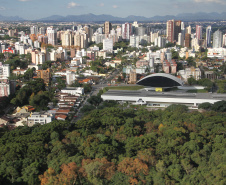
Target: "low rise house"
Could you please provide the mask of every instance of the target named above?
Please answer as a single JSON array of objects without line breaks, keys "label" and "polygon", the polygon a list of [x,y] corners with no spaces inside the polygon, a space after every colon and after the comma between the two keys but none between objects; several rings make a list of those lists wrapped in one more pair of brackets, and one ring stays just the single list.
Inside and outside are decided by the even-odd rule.
[{"label": "low rise house", "polygon": [[27,70],[28,69],[20,69],[20,67],[16,67],[18,68],[14,70],[11,72],[17,76],[22,75],[24,75]]}]

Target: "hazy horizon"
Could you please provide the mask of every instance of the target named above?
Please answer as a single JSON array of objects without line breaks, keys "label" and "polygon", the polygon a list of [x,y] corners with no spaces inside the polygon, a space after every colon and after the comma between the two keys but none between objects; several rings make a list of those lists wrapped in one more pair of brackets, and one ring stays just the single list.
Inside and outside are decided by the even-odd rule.
[{"label": "hazy horizon", "polygon": [[62,16],[87,14],[91,13],[97,15],[106,14],[110,15],[124,18],[130,15],[149,17],[157,16],[172,15],[176,15],[182,13],[192,13],[203,12],[207,13],[216,12],[221,13],[226,10],[226,0],[216,0],[218,1],[210,0],[163,0],[158,2],[151,0],[140,0],[142,1],[134,0],[120,0],[111,1],[107,0],[103,1],[97,0],[98,1],[84,0],[85,1],[77,0],[78,1],[67,0],[64,1],[60,0],[10,0],[10,2],[7,0],[0,0],[0,15],[5,16],[18,16],[24,19],[28,20],[32,20],[39,19],[54,15],[58,15]]}]

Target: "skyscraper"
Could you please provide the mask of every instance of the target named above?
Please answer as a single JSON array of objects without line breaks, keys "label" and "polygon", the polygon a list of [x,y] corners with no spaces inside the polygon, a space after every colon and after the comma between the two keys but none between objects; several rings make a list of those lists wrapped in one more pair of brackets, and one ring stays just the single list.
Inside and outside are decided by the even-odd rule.
[{"label": "skyscraper", "polygon": [[117,26],[116,31],[118,37],[122,36],[122,28],[119,26]]},{"label": "skyscraper", "polygon": [[175,22],[174,20],[174,41],[178,42],[178,34],[181,33],[181,21],[180,20],[176,20]]},{"label": "skyscraper", "polygon": [[74,45],[75,47],[79,47],[79,49],[84,48],[86,48],[88,44],[88,41],[87,36],[88,38],[87,34],[83,33],[82,34],[77,31],[74,37]]},{"label": "skyscraper", "polygon": [[167,34],[166,32],[167,36],[167,39],[168,41],[173,43],[178,41],[178,34],[181,33],[181,21],[179,20],[170,20],[168,21],[167,22],[167,32],[166,30]]},{"label": "skyscraper", "polygon": [[184,22],[181,22],[181,30],[185,30],[185,26]]},{"label": "skyscraper", "polygon": [[145,29],[142,25],[141,27],[138,27],[134,30],[136,30],[136,35],[141,36],[145,35]]},{"label": "skyscraper", "polygon": [[79,32],[77,31],[74,37],[74,46],[77,47],[81,48],[81,37]]},{"label": "skyscraper", "polygon": [[209,47],[211,46],[211,26],[208,26],[206,29],[206,46]]},{"label": "skyscraper", "polygon": [[30,27],[30,34],[34,34],[37,35],[38,33],[38,27],[37,26],[34,26]]},{"label": "skyscraper", "polygon": [[63,33],[62,34],[61,38],[62,42],[62,46],[63,46],[67,47],[72,46],[72,33],[70,31],[66,31]]},{"label": "skyscraper", "polygon": [[167,39],[168,41],[173,43],[174,41],[174,20],[170,20],[168,21],[167,22]]},{"label": "skyscraper", "polygon": [[202,39],[202,26],[200,25],[196,25],[196,37],[199,41],[200,40]]},{"label": "skyscraper", "polygon": [[57,32],[54,28],[53,30],[53,27],[48,27],[47,29],[48,43],[49,44],[54,45],[52,46],[57,45]]},{"label": "skyscraper", "polygon": [[89,27],[91,26],[87,25],[85,26],[84,27],[85,33],[87,34],[87,38],[86,38],[88,42],[90,42],[93,35],[93,29]]},{"label": "skyscraper", "polygon": [[46,29],[44,27],[40,27],[39,30],[39,34],[44,35],[46,34]]},{"label": "skyscraper", "polygon": [[190,24],[187,28],[186,26],[186,33],[191,34],[191,28]]},{"label": "skyscraper", "polygon": [[181,33],[179,33],[178,36],[178,43],[177,41],[178,45],[184,46],[184,35]]},{"label": "skyscraper", "polygon": [[224,34],[223,37],[223,47],[226,46],[226,34]]},{"label": "skyscraper", "polygon": [[219,29],[213,33],[213,48],[218,48],[222,47],[223,34],[222,33]]},{"label": "skyscraper", "polygon": [[112,24],[108,21],[107,20],[104,24],[104,34],[110,34],[110,30],[112,30]]},{"label": "skyscraper", "polygon": [[187,48],[191,47],[191,34],[186,33],[185,36],[185,47],[187,47]]},{"label": "skyscraper", "polygon": [[124,23],[126,24],[122,24],[122,39],[129,40],[131,35],[132,35],[132,24],[128,23]]}]

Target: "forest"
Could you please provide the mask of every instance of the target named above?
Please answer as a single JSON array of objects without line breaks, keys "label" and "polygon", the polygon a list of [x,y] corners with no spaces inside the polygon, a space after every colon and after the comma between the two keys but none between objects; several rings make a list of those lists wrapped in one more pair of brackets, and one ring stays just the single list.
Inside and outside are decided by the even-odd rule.
[{"label": "forest", "polygon": [[0,185],[7,185],[11,184],[22,185],[34,185],[38,184],[45,185],[103,185],[107,184],[112,185],[131,185],[154,184],[158,185],[167,184],[182,184],[187,185],[200,184],[204,185],[217,184],[221,185],[226,184],[226,126],[226,112],[206,111],[202,113],[195,111],[189,111],[185,108],[178,106],[169,107],[164,110],[149,111],[143,108],[135,110],[131,108],[116,107],[112,106],[93,110],[88,113],[80,120],[73,124],[66,121],[54,121],[48,124],[42,126],[38,125],[31,127],[19,127],[9,132],[6,127],[0,128]]}]

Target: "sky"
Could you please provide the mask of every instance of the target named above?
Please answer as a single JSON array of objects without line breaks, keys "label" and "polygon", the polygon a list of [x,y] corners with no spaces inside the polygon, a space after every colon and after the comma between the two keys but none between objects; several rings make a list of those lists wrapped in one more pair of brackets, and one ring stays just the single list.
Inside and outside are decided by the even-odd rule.
[{"label": "sky", "polygon": [[176,15],[182,13],[211,12],[216,12],[220,13],[226,11],[226,0],[0,0],[0,15],[7,16],[18,16],[28,20],[33,20],[50,16],[55,15],[67,16],[68,15],[78,15],[92,13],[97,15],[106,14],[121,17],[126,17],[130,15],[143,16],[148,17],[152,17],[157,15],[161,16],[166,15]]}]

